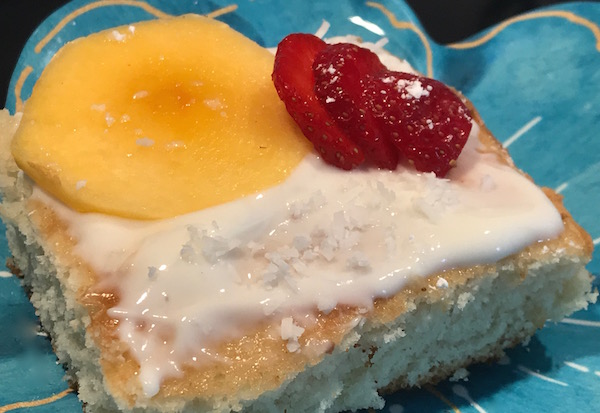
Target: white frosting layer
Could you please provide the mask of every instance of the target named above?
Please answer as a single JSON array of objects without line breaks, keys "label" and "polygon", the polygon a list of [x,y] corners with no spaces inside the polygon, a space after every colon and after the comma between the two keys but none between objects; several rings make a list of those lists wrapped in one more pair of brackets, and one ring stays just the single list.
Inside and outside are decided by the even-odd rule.
[{"label": "white frosting layer", "polygon": [[[79,241],[76,251],[101,274],[116,274],[121,302],[108,313],[118,319],[121,339],[128,343],[141,365],[140,377],[147,396],[157,393],[163,377],[178,375],[183,363],[203,363],[211,343],[243,334],[245,328],[266,317],[272,317],[274,325],[282,324],[282,339],[287,340],[289,351],[302,351],[297,338],[302,334],[301,315],[319,310],[327,312],[340,303],[369,308],[375,298],[393,295],[413,278],[458,266],[492,262],[511,254],[536,241],[556,236],[563,229],[560,215],[542,192],[523,176],[497,161],[496,156],[478,151],[478,129],[475,124],[469,141],[449,179],[439,179],[430,174],[420,174],[400,168],[394,172],[371,169],[344,171],[328,166],[312,155],[308,156],[285,182],[260,194],[176,218],[152,223],[143,223],[94,214],[78,214],[51,200],[38,189],[34,195],[52,204],[66,221]],[[173,338],[163,344],[165,331]]]}]

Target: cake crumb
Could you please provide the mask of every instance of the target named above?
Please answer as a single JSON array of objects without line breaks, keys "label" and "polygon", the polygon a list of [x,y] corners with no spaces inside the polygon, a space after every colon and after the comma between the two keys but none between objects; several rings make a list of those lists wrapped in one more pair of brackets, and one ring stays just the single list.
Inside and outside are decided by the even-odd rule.
[{"label": "cake crumb", "polygon": [[449,379],[450,382],[467,381],[468,381],[468,377],[469,373],[467,369],[463,368],[459,368],[459,369],[454,372],[454,373]]},{"label": "cake crumb", "polygon": [[47,337],[49,336],[47,332],[41,329],[41,326],[37,326],[34,332],[35,332],[36,335],[42,337]]},{"label": "cake crumb", "polygon": [[295,352],[300,350],[300,345],[297,339],[304,333],[305,329],[297,325],[292,317],[286,317],[281,320],[281,325],[280,332],[282,340],[287,340],[286,346],[289,352]]},{"label": "cake crumb", "polygon": [[474,299],[474,295],[469,292],[464,292],[459,295],[457,301],[457,307],[461,310],[465,308],[468,303]]},{"label": "cake crumb", "polygon": [[385,344],[388,344],[397,340],[398,339],[406,336],[406,332],[401,328],[399,328],[395,330],[390,332],[383,335],[383,339]]},{"label": "cake crumb", "polygon": [[448,288],[449,284],[447,280],[441,277],[440,277],[436,283],[436,287],[439,288],[444,289]]},{"label": "cake crumb", "polygon": [[501,355],[503,356],[496,362],[500,365],[504,365],[502,366],[508,365],[511,363],[511,359],[505,354]]}]

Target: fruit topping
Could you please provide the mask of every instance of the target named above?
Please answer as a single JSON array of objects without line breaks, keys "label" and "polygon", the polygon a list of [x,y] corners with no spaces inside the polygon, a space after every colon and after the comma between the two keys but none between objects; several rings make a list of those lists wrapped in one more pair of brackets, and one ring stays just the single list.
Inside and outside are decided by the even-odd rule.
[{"label": "fruit topping", "polygon": [[471,118],[467,108],[457,95],[444,84],[433,79],[402,72],[383,71],[367,78],[365,94],[371,105],[370,110],[376,120],[385,139],[392,142],[403,157],[413,164],[419,172],[433,172],[439,177],[443,177],[453,167],[467,140],[471,127]]},{"label": "fruit topping", "polygon": [[365,87],[364,80],[367,75],[374,74],[386,69],[377,56],[370,50],[346,43],[339,43],[327,47],[318,54],[313,65],[315,80],[314,90],[317,97],[330,115],[348,136],[355,141],[358,146],[364,150],[366,159],[372,161],[376,166],[394,170],[398,162],[398,154],[390,140],[383,139],[369,108],[369,102],[365,100]]},{"label": "fruit topping", "polygon": [[349,170],[363,162],[364,158],[363,152],[343,131],[327,112],[316,97],[314,91],[315,80],[312,68],[315,58],[319,52],[326,48],[327,44],[315,36],[306,34],[292,34],[281,40],[276,54],[272,78],[276,89],[287,110],[305,135],[325,161],[341,168]]},{"label": "fruit topping", "polygon": [[137,219],[157,219],[168,218],[214,206],[262,191],[283,182],[311,149],[309,144],[288,115],[272,84],[270,75],[273,65],[273,54],[220,21],[194,15],[143,22],[98,33],[69,43],[57,53],[42,74],[25,106],[21,124],[13,142],[12,151],[17,163],[42,189],[73,209],[82,212],[96,212]]},{"label": "fruit topping", "polygon": [[326,162],[343,169],[352,169],[366,161],[378,167],[394,170],[400,160],[408,161],[420,172],[433,172],[439,177],[444,177],[454,165],[467,140],[472,126],[469,110],[454,91],[439,81],[413,74],[388,70],[373,52],[350,43],[327,44],[311,34],[290,34],[279,44],[272,77],[277,91],[295,121]]}]

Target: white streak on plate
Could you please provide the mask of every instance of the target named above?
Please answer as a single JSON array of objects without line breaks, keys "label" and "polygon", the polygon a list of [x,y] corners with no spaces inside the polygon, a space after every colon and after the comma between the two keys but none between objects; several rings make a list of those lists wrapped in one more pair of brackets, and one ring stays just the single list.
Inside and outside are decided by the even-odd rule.
[{"label": "white streak on plate", "polygon": [[567,361],[565,361],[564,364],[576,370],[586,373],[590,371],[588,367],[582,365]]},{"label": "white streak on plate", "polygon": [[530,121],[521,128],[514,134],[506,140],[503,143],[503,147],[506,148],[508,147],[517,140],[523,135],[536,125],[542,120],[542,116],[537,116]]},{"label": "white streak on plate", "polygon": [[567,383],[557,380],[551,378],[543,375],[539,373],[533,371],[524,366],[518,364],[517,368],[523,372],[543,380],[552,383],[557,384],[561,386],[567,387],[568,385]]}]

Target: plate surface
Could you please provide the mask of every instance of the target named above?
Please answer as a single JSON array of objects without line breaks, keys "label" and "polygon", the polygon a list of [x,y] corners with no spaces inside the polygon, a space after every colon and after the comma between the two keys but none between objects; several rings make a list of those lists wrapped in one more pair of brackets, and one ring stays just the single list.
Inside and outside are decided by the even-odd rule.
[{"label": "plate surface", "polygon": [[[291,32],[316,32],[324,20],[331,24],[327,36],[354,34],[373,42],[385,36],[389,41],[387,49],[411,62],[418,70],[456,87],[472,100],[496,137],[508,147],[515,162],[540,184],[554,188],[564,195],[566,204],[578,222],[588,230],[597,245],[600,241],[600,221],[597,216],[600,199],[600,34],[600,3],[571,4],[540,10],[510,20],[459,44],[441,47],[428,38],[410,8],[401,1],[366,2],[353,0],[308,3],[303,0],[206,1],[134,0],[78,0],[68,4],[48,18],[34,33],[23,51],[12,78],[6,106],[13,114],[29,95],[36,79],[55,52],[67,41],[106,28],[167,15],[177,15],[190,12],[205,14],[211,13],[264,46],[275,46],[282,37]],[[479,412],[596,411],[600,405],[600,303],[559,323],[549,324],[526,345],[510,350],[499,364],[471,366],[468,381],[444,382],[435,387],[399,392],[387,397],[385,412]],[[47,338],[40,331],[34,312],[16,278],[0,272],[0,330],[4,334],[0,346],[0,411],[4,412],[21,407],[38,412],[81,412],[81,406],[74,393],[70,393]],[[595,258],[588,267],[595,274],[600,273],[600,259]],[[0,252],[2,263],[9,254],[2,234]]]}]

